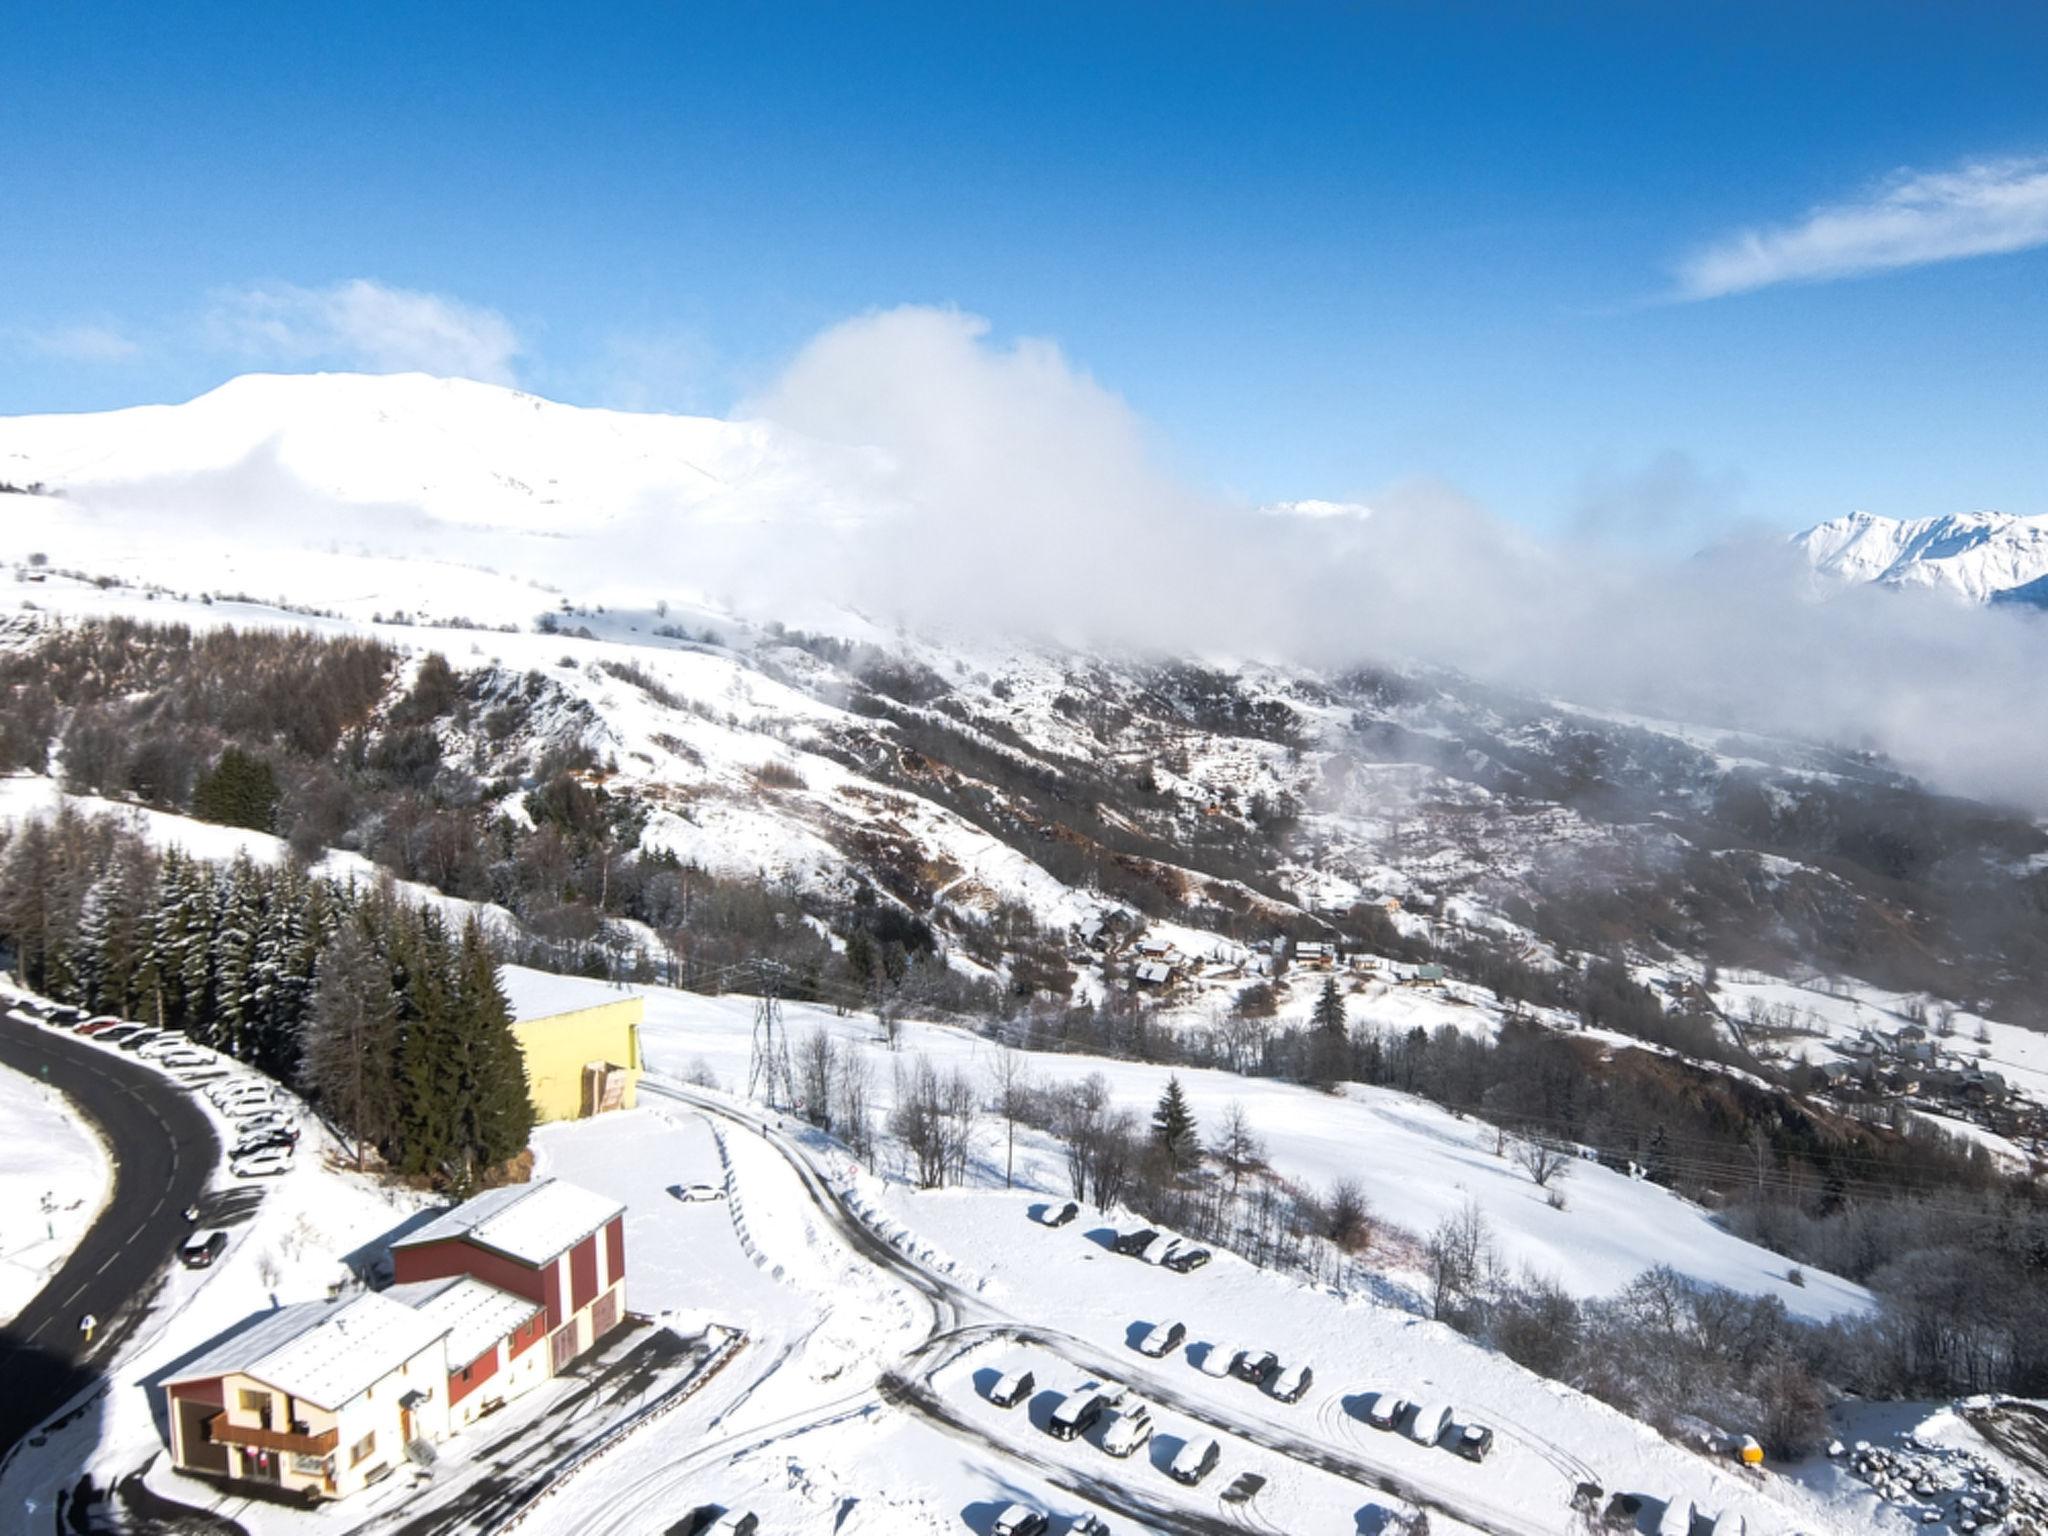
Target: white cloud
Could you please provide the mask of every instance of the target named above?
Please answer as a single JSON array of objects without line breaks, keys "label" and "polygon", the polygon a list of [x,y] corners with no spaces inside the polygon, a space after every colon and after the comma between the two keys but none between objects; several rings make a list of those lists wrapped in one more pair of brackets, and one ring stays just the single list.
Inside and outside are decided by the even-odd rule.
[{"label": "white cloud", "polygon": [[1980,161],[1937,172],[1902,171],[1866,198],[1821,206],[1796,223],[1774,228],[1745,230],[1697,251],[1679,265],[1677,297],[1690,300],[1714,298],[1788,282],[1813,282],[1981,255],[2016,252],[2048,244],[2048,157]]},{"label": "white cloud", "polygon": [[300,367],[321,364],[378,372],[419,371],[503,384],[515,383],[514,359],[523,351],[517,331],[501,313],[440,296],[357,278],[314,290],[286,283],[217,293],[207,321],[216,342],[242,355],[268,363]]},{"label": "white cloud", "polygon": [[40,354],[86,363],[111,364],[129,362],[141,356],[143,349],[139,343],[113,325],[86,323],[35,333],[28,338],[31,346]]}]

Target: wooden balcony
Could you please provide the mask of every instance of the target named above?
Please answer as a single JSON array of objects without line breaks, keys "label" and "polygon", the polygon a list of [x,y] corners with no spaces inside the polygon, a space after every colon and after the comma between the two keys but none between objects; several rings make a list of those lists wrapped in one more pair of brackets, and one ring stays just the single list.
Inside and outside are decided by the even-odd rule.
[{"label": "wooden balcony", "polygon": [[317,1434],[301,1434],[233,1424],[223,1411],[206,1421],[208,1437],[214,1443],[314,1456],[326,1455],[334,1450],[338,1442],[338,1429],[330,1428]]}]

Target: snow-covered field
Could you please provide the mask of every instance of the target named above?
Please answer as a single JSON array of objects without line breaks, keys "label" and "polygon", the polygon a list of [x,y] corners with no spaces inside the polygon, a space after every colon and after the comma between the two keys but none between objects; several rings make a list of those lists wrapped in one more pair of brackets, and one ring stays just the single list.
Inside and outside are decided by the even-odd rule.
[{"label": "snow-covered field", "polygon": [[[1423,1236],[1470,1198],[1485,1212],[1509,1266],[1553,1277],[1580,1295],[1609,1295],[1655,1264],[1669,1264],[1694,1277],[1743,1292],[1778,1296],[1795,1315],[1819,1319],[1870,1307],[1868,1292],[1836,1277],[1809,1270],[1802,1287],[1787,1280],[1788,1261],[1720,1229],[1706,1212],[1658,1186],[1582,1160],[1562,1186],[1566,1209],[1556,1211],[1513,1160],[1495,1156],[1492,1130],[1399,1092],[1352,1085],[1331,1096],[1279,1081],[1081,1056],[1032,1054],[1031,1069],[1043,1080],[1077,1080],[1099,1071],[1109,1084],[1113,1102],[1148,1119],[1170,1075],[1178,1075],[1204,1131],[1214,1131],[1231,1102],[1242,1103],[1277,1172],[1320,1191],[1349,1178],[1363,1187],[1378,1218]],[[680,1078],[701,1062],[729,1089],[746,1089],[755,1003],[744,997],[715,998],[649,987],[644,1042],[653,1069]],[[872,1018],[786,1003],[782,1011],[793,1038],[815,1027],[870,1055],[881,1099],[890,1101],[892,1068],[920,1054],[986,1082],[995,1047],[962,1029],[906,1022],[894,1055],[882,1043]],[[1056,1147],[1027,1132],[1018,1143],[1018,1182],[1044,1193],[1065,1192],[1065,1175]],[[979,1150],[978,1177],[1001,1183],[1001,1128],[988,1123]]]},{"label": "snow-covered field", "polygon": [[0,1325],[14,1318],[66,1259],[111,1195],[112,1171],[105,1145],[64,1095],[34,1079],[5,1068],[0,1070],[0,1206]]},{"label": "snow-covered field", "polygon": [[[1415,1508],[1405,1497],[1282,1452],[1288,1442],[1319,1446],[1426,1500],[1440,1498],[1500,1531],[1567,1531],[1577,1482],[1742,1512],[1759,1532],[1868,1530],[1867,1501],[1846,1520],[1813,1492],[1703,1459],[1583,1396],[1534,1377],[1443,1327],[1387,1307],[1260,1271],[1226,1254],[1188,1276],[1113,1255],[1097,1218],[1050,1230],[1034,1219],[1043,1195],[987,1187],[926,1193],[882,1181],[799,1131],[835,1187],[923,1271],[943,1277],[958,1299],[954,1317],[901,1370],[930,1393],[938,1414],[883,1406],[862,1389],[921,1339],[914,1301],[870,1320],[887,1280],[852,1284],[845,1239],[820,1222],[771,1143],[743,1124],[691,1110],[652,1087],[649,1109],[542,1133],[542,1167],[625,1200],[637,1305],[680,1313],[700,1309],[761,1332],[704,1402],[649,1430],[634,1455],[578,1475],[575,1498],[529,1522],[535,1532],[628,1533],[705,1503],[754,1509],[767,1529],[810,1532],[986,1532],[997,1509],[1011,1498],[1071,1516],[1100,1496],[1220,1520],[1233,1517],[1219,1496],[1241,1472],[1270,1480],[1239,1514],[1257,1531],[1392,1530]],[[1156,1443],[1127,1463],[1100,1450],[1100,1431],[1064,1444],[1044,1433],[1045,1417],[1071,1390],[1121,1385],[1156,1408]],[[1481,1467],[1364,1424],[1363,1409],[1382,1391],[1447,1403],[1456,1421],[1493,1427],[1495,1454]],[[1314,1366],[1316,1383],[1300,1404],[1282,1404],[1241,1381],[1213,1379],[1197,1368],[1210,1346],[1229,1342]],[[1221,1423],[1225,1450],[1220,1470],[1196,1490],[1180,1489],[1161,1470],[1178,1444]],[[1147,1362],[1129,1346],[1148,1325],[1173,1318],[1188,1325],[1187,1348]],[[1027,1405],[1005,1412],[985,1402],[988,1384],[1007,1368],[1030,1368],[1038,1384]],[[810,1338],[838,1331],[832,1376],[797,1368]],[[670,1184],[719,1183],[726,1199],[683,1204]],[[807,1318],[807,1333],[789,1357],[791,1317]],[[1437,1511],[1433,1530],[1474,1529]]]}]

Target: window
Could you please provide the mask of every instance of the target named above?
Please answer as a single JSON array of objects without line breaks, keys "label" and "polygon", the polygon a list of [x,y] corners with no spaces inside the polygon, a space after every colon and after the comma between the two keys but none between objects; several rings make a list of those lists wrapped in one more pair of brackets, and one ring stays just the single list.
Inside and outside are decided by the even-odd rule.
[{"label": "window", "polygon": [[238,1390],[238,1406],[244,1414],[253,1415],[262,1427],[268,1428],[271,1424],[272,1408],[272,1396],[267,1390],[243,1388]]},{"label": "window", "polygon": [[353,1445],[350,1455],[350,1463],[352,1467],[358,1465],[374,1453],[376,1442],[376,1435],[374,1430]]}]

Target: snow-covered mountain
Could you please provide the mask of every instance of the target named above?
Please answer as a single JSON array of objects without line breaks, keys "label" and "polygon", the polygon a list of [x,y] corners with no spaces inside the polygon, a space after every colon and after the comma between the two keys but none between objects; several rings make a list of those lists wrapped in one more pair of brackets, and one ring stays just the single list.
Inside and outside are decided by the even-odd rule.
[{"label": "snow-covered mountain", "polygon": [[0,483],[44,485],[66,493],[165,495],[175,481],[279,470],[309,491],[354,507],[404,507],[457,527],[550,536],[595,532],[653,510],[701,523],[857,519],[876,510],[866,495],[879,466],[874,455],[812,441],[773,424],[571,407],[506,387],[423,374],[244,375],[188,402],[99,413],[18,417],[0,423]]},{"label": "snow-covered mountain", "polygon": [[1975,603],[2010,602],[2048,603],[2048,516],[2025,517],[1986,511],[1919,519],[1895,519],[1860,511],[1820,524],[1793,537],[1821,576],[1846,584],[1868,584],[1949,592]]}]

